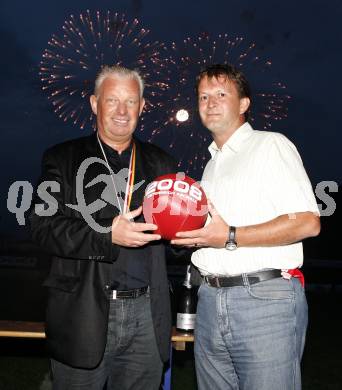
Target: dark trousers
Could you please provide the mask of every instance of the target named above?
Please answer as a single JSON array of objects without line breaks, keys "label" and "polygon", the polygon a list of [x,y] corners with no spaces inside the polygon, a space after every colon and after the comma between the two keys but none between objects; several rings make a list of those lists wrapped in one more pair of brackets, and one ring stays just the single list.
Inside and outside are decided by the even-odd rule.
[{"label": "dark trousers", "polygon": [[155,338],[152,322],[149,293],[134,299],[121,299],[111,300],[110,306],[107,343],[103,359],[97,368],[91,369],[80,369],[71,367],[52,359],[51,364],[53,379],[53,390],[154,390],[158,390],[160,385],[163,365],[159,353]]}]

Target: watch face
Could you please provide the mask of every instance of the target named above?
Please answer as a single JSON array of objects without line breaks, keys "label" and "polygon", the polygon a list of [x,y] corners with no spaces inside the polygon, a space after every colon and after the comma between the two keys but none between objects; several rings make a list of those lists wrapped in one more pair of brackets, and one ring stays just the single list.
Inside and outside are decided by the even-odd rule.
[{"label": "watch face", "polygon": [[236,243],[232,241],[228,241],[226,244],[225,248],[228,250],[235,250],[237,247]]}]

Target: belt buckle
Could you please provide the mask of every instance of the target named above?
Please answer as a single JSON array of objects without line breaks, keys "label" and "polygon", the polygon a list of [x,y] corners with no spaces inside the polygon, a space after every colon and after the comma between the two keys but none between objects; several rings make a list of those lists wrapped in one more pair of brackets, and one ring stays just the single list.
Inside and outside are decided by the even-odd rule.
[{"label": "belt buckle", "polygon": [[215,277],[215,283],[217,288],[221,288],[221,283],[220,285],[219,277]]},{"label": "belt buckle", "polygon": [[221,286],[219,280],[219,278],[215,276],[211,277],[210,278],[207,274],[207,276],[205,276],[205,280],[208,285],[212,287],[220,288]]}]

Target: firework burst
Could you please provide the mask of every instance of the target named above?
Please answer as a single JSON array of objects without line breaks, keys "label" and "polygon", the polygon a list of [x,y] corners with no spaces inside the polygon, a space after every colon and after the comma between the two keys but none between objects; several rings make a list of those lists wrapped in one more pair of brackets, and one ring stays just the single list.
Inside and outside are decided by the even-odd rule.
[{"label": "firework burst", "polygon": [[82,129],[88,125],[95,129],[96,122],[90,108],[89,97],[92,94],[96,75],[104,65],[111,65],[116,64],[139,70],[145,80],[147,97],[146,112],[158,103],[153,103],[164,87],[161,81],[163,67],[159,58],[159,54],[163,49],[163,44],[157,41],[150,43],[147,38],[149,30],[140,27],[138,19],[128,22],[124,15],[108,11],[104,13],[97,11],[93,14],[89,10],[77,16],[71,15],[64,23],[59,33],[53,34],[42,56],[39,74],[42,84],[42,89],[47,93],[56,113],[62,120],[71,122]]},{"label": "firework burst", "polygon": [[209,133],[201,124],[197,111],[197,100],[195,90],[195,79],[199,72],[207,65],[218,63],[232,63],[244,72],[252,87],[253,99],[250,120],[256,128],[268,130],[273,128],[274,123],[287,117],[287,106],[289,98],[284,84],[274,78],[271,61],[260,57],[255,43],[248,43],[241,37],[230,38],[227,34],[220,34],[213,38],[204,33],[195,38],[186,38],[180,44],[172,43],[168,50],[160,41],[148,42],[149,31],[141,27],[137,18],[128,23],[124,15],[108,11],[104,13],[87,11],[77,16],[71,15],[64,23],[60,32],[52,36],[42,56],[39,73],[43,87],[58,116],[65,121],[69,121],[82,129],[87,126],[96,127],[96,120],[90,109],[89,97],[92,93],[96,75],[103,65],[116,64],[138,69],[144,78],[146,86],[145,95],[146,104],[143,112],[148,112],[146,119],[142,116],[138,132],[142,138],[169,149],[179,162],[178,167],[196,178],[200,175],[209,156],[207,147],[211,140]]},{"label": "firework burst", "polygon": [[[168,70],[163,99],[159,106],[149,114],[149,121],[155,114],[159,118],[151,122],[155,125],[150,134],[150,141],[156,142],[173,149],[179,160],[179,167],[195,176],[202,171],[209,156],[207,147],[211,141],[208,131],[204,129],[200,121],[197,110],[197,99],[195,91],[195,83],[196,77],[205,66],[217,63],[231,63],[242,70],[251,84],[253,101],[249,120],[255,128],[269,130],[273,128],[274,123],[287,117],[287,106],[289,98],[284,84],[273,79],[271,61],[263,59],[257,55],[256,43],[248,43],[241,37],[230,38],[227,34],[221,34],[212,39],[208,34],[202,34],[196,38],[186,38],[181,44],[173,43],[168,51],[169,55],[164,64]],[[187,120],[179,120],[178,117],[185,118],[189,116]]]}]

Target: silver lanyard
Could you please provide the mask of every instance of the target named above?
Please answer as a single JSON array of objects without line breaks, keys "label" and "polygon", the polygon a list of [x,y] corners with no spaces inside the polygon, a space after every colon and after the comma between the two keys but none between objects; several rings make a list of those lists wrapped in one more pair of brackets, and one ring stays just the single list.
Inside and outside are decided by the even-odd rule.
[{"label": "silver lanyard", "polygon": [[[104,158],[108,169],[110,174],[111,179],[113,186],[114,191],[116,196],[120,211],[120,215],[121,214],[128,212],[127,198],[129,193],[130,178],[132,167],[132,152],[131,154],[129,166],[129,176],[127,180],[124,203],[124,210],[122,210],[122,208],[120,200],[113,175],[113,171],[110,167],[106,154],[103,148],[102,144],[97,131],[97,139],[102,152]],[[127,206],[127,211],[126,209]]]}]

